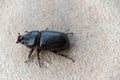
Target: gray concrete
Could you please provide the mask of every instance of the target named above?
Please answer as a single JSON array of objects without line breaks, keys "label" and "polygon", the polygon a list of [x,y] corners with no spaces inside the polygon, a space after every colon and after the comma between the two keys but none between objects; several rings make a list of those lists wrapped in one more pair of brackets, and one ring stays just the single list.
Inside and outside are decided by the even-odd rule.
[{"label": "gray concrete", "polygon": [[[120,80],[120,0],[0,0],[0,80]],[[71,42],[71,50],[61,52],[67,54],[75,59],[75,64],[69,60],[54,54],[50,52],[42,52],[41,56],[43,65],[40,69],[37,62],[36,52],[34,50],[33,60],[28,64],[23,63],[27,58],[27,56],[30,50],[24,46],[19,44],[15,43],[17,39],[18,33],[19,31],[22,35],[25,31],[38,30],[43,30],[48,27],[50,31],[51,30],[66,32],[72,32],[75,34],[70,38]]]}]

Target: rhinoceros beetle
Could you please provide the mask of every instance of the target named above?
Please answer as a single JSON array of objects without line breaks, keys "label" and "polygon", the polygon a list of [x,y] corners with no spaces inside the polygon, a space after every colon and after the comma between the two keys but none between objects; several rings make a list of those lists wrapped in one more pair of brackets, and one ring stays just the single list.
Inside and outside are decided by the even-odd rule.
[{"label": "rhinoceros beetle", "polygon": [[37,55],[39,66],[41,66],[40,63],[40,61],[39,52],[43,50],[46,50],[54,52],[54,53],[72,60],[74,63],[74,60],[66,55],[58,53],[58,52],[66,49],[70,47],[70,42],[68,36],[68,34],[74,34],[72,33],[65,33],[54,31],[43,30],[41,31],[29,31],[31,32],[26,31],[27,33],[23,35],[22,35],[19,33],[18,32],[19,35],[17,40],[16,43],[20,43],[26,46],[31,49],[29,54],[28,56],[28,60],[24,61],[26,62],[30,61],[30,60],[32,56],[32,54],[35,48],[37,51]]}]

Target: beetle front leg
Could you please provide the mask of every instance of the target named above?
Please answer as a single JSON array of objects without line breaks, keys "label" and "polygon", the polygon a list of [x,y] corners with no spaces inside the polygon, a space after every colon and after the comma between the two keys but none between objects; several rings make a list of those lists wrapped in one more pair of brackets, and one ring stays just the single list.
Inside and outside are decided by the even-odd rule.
[{"label": "beetle front leg", "polygon": [[58,55],[62,56],[71,60],[74,62],[75,62],[74,59],[66,55],[58,53],[58,51],[51,51]]},{"label": "beetle front leg", "polygon": [[28,60],[25,61],[25,63],[29,62],[32,56],[31,56],[34,50],[34,48],[32,49],[31,50],[28,56]]},{"label": "beetle front leg", "polygon": [[37,53],[38,63],[41,68],[40,59],[39,52],[42,50],[37,49]]}]

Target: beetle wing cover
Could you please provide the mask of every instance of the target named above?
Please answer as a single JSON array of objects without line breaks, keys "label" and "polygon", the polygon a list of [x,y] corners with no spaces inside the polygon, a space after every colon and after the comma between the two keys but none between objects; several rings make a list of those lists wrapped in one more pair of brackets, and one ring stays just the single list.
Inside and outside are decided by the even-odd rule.
[{"label": "beetle wing cover", "polygon": [[67,42],[66,40],[66,36],[62,33],[56,32],[52,32],[48,31],[50,32],[42,32],[41,37],[40,43],[40,47],[44,49],[57,50],[58,50],[65,46]]}]

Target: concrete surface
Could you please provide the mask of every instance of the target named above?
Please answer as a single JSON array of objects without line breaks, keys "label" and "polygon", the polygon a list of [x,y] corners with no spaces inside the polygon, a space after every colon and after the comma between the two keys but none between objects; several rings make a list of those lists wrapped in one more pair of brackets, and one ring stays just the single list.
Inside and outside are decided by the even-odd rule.
[{"label": "concrete surface", "polygon": [[[120,0],[0,0],[0,80],[120,80]],[[15,43],[17,39],[18,33],[19,31],[22,35],[24,31],[39,30],[44,30],[45,28],[49,28],[49,30],[52,30],[64,32],[72,32],[75,34],[70,38],[71,42],[71,50],[61,52],[67,54],[71,57],[75,59],[75,64],[69,60],[54,54],[50,52],[42,52],[41,56],[43,65],[42,68],[39,68],[36,57],[36,53],[34,50],[33,60],[28,65],[23,62],[27,59],[27,56],[30,50],[24,46],[19,44]]]}]

